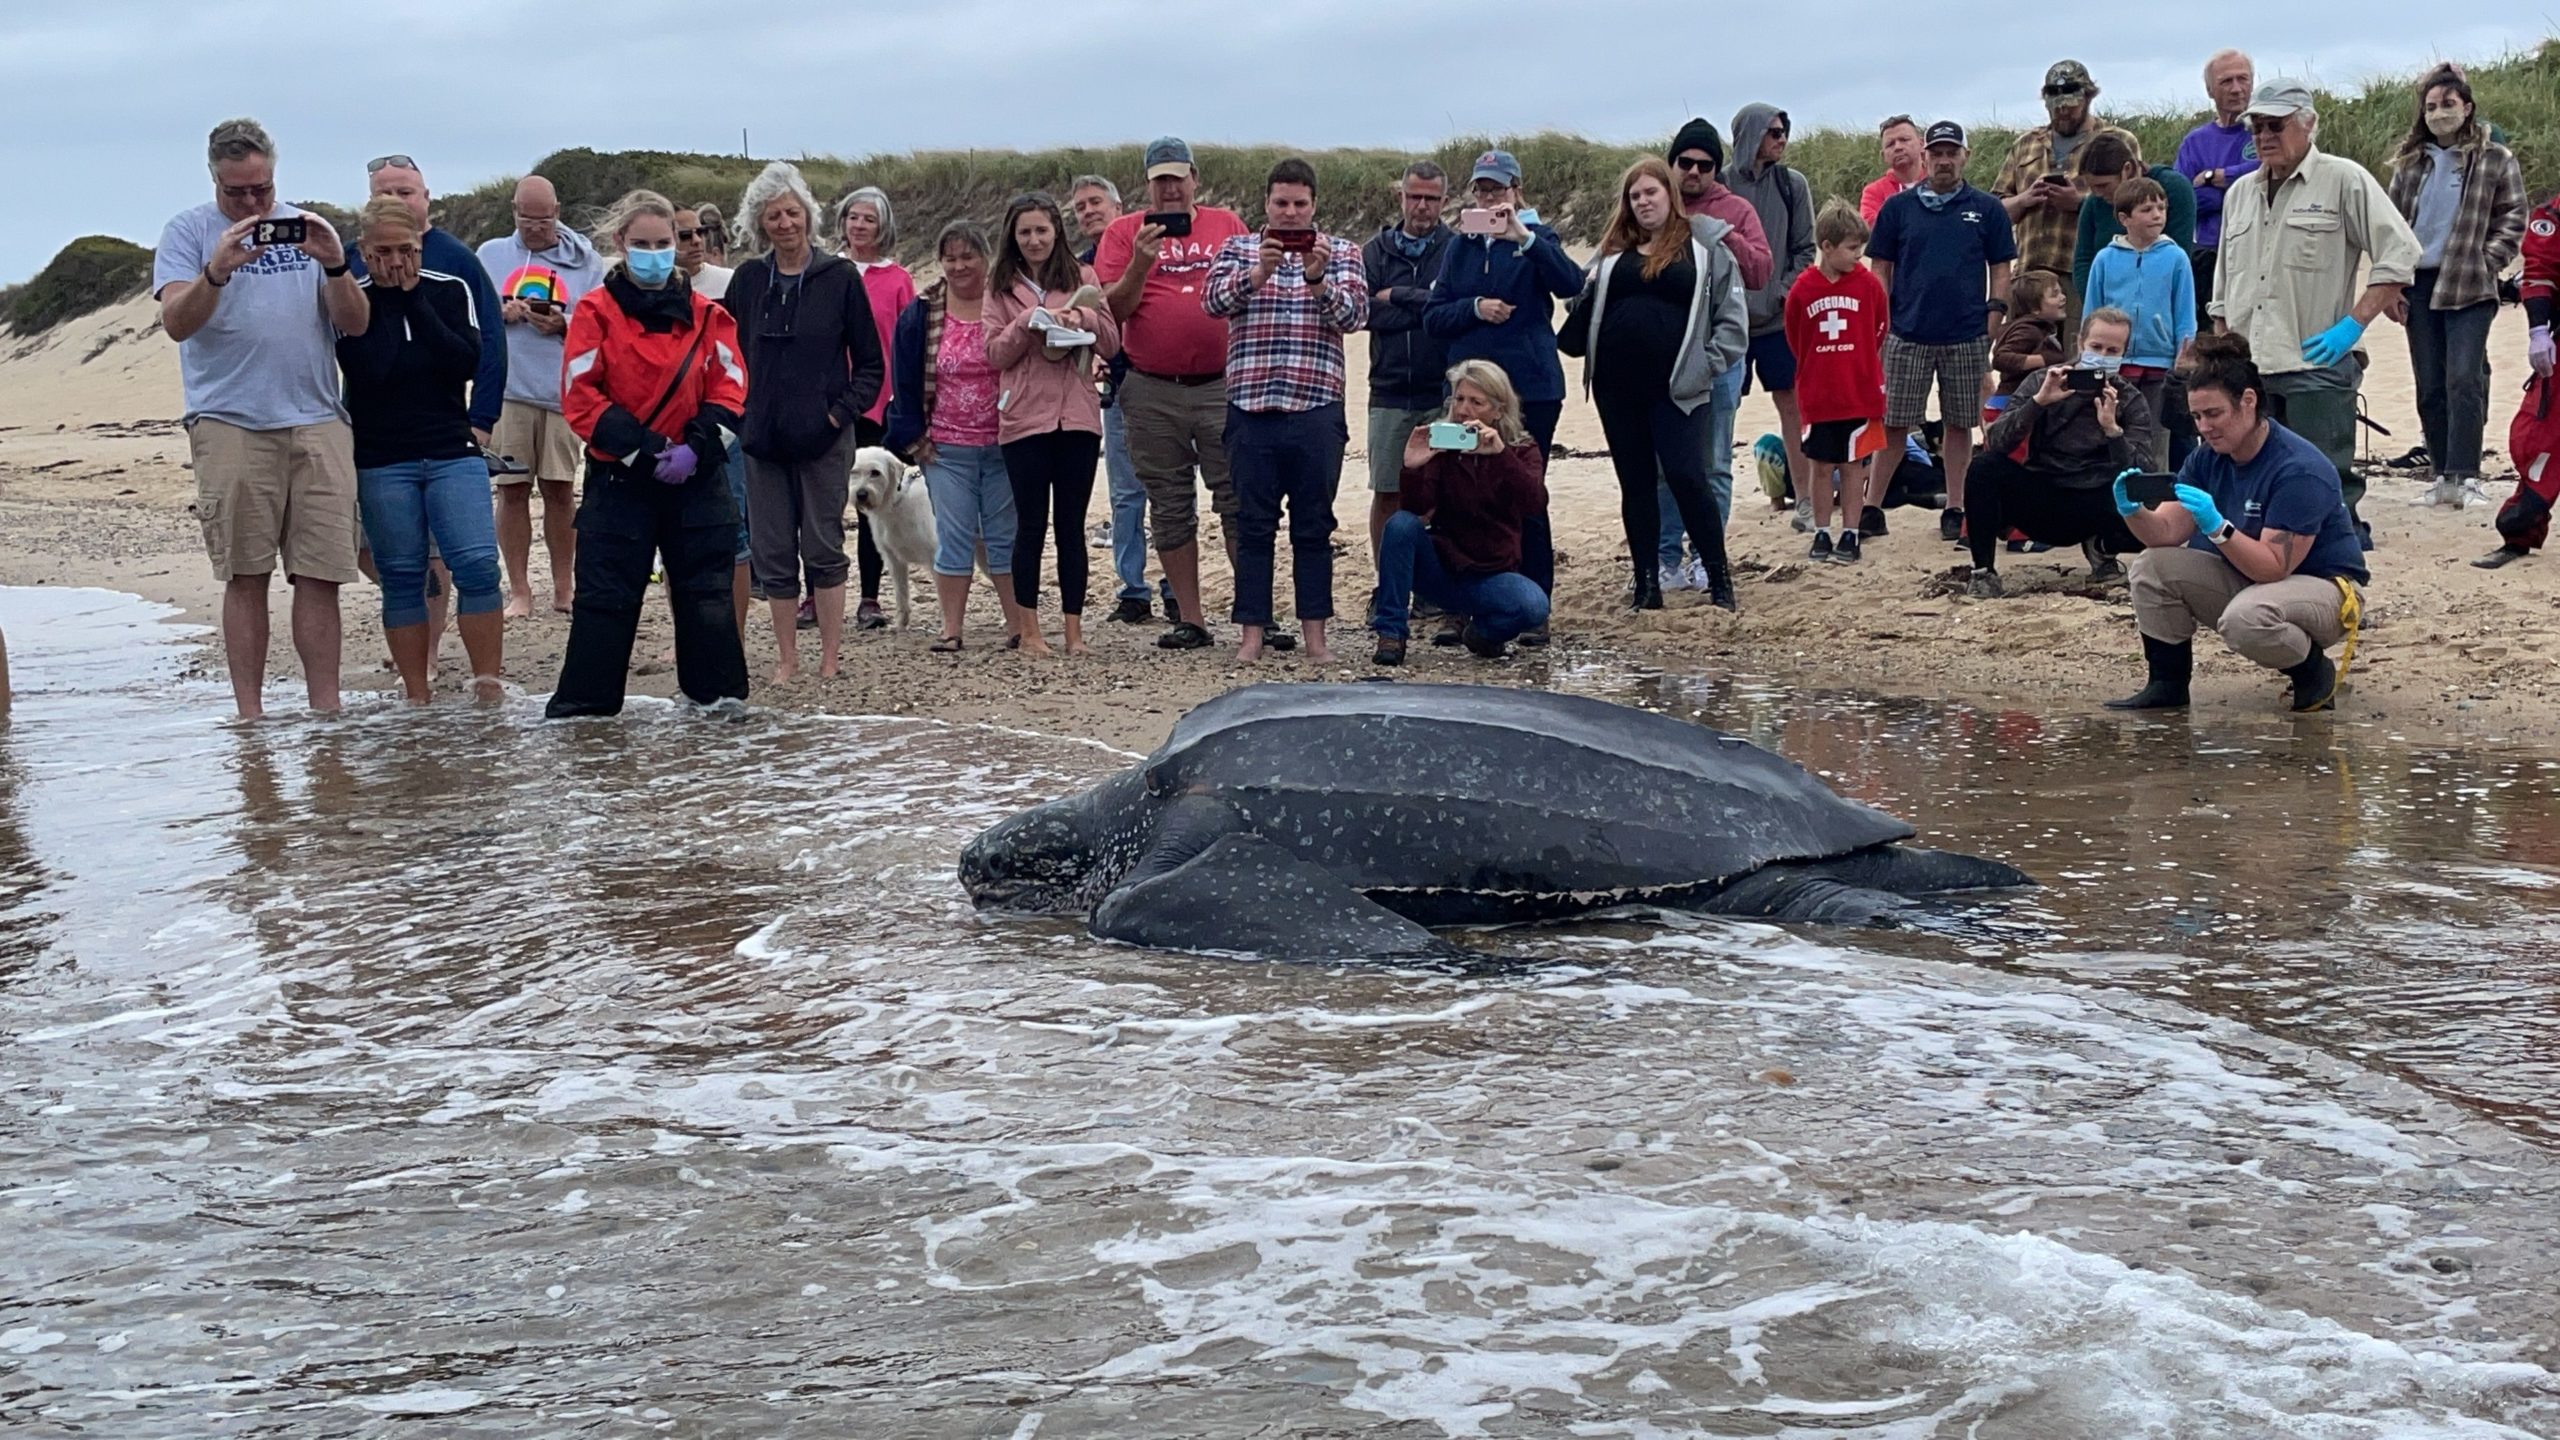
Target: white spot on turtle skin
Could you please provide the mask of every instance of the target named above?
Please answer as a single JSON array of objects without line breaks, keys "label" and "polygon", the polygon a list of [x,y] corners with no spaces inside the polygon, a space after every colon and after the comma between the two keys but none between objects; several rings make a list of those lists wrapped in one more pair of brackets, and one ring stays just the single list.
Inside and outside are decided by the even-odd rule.
[{"label": "white spot on turtle skin", "polygon": [[477,1407],[487,1398],[478,1392],[451,1388],[421,1388],[389,1395],[360,1397],[347,1403],[374,1414],[397,1416],[427,1416],[459,1413]]},{"label": "white spot on turtle skin", "polygon": [[59,1344],[67,1338],[67,1333],[46,1330],[34,1325],[15,1327],[0,1334],[0,1352],[23,1355],[32,1354]]}]

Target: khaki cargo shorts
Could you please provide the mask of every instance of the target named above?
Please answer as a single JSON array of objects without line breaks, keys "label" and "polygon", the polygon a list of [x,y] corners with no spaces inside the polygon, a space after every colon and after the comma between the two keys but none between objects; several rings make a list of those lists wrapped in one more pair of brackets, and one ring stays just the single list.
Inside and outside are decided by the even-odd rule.
[{"label": "khaki cargo shorts", "polygon": [[201,416],[186,427],[198,490],[195,506],[214,573],[219,579],[272,575],[280,563],[286,575],[342,584],[358,581],[357,554],[358,494],[350,428],[343,420],[257,432]]},{"label": "khaki cargo shorts", "polygon": [[1207,485],[1214,513],[1230,524],[1238,512],[1238,500],[1230,478],[1223,438],[1227,417],[1227,397],[1224,383],[1186,385],[1132,370],[1117,391],[1131,464],[1147,495],[1152,544],[1160,552],[1196,541],[1198,532],[1198,486]]},{"label": "khaki cargo shorts", "polygon": [[584,446],[560,413],[526,402],[506,400],[492,438],[492,449],[525,465],[530,473],[493,476],[493,483],[501,486],[529,484],[538,481],[575,484],[584,471]]}]

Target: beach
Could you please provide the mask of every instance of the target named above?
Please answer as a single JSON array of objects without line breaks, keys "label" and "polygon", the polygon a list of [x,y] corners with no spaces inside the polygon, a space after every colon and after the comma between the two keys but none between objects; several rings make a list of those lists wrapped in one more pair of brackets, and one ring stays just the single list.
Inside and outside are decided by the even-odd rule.
[{"label": "beach", "polygon": [[[1108,623],[1114,585],[1106,547],[1093,547],[1087,658],[1034,661],[1004,651],[992,596],[977,590],[964,654],[933,655],[930,577],[917,576],[915,629],[848,633],[842,677],[817,681],[814,632],[803,632],[804,677],[772,686],[773,642],[762,606],[749,624],[753,703],[794,710],[983,720],[1146,749],[1185,708],[1241,682],[1378,676],[1541,684],[1563,668],[1596,665],[1924,695],[2007,709],[2081,713],[2140,684],[2139,648],[2123,586],[2090,586],[2075,548],[2001,558],[2006,599],[1963,598],[1964,552],[1938,539],[1934,513],[1901,508],[1859,565],[1807,564],[1806,538],[1761,499],[1748,449],[1776,420],[1764,393],[1746,397],[1736,428],[1736,512],[1728,529],[1742,613],[1731,616],[1679,592],[1660,613],[1629,613],[1616,488],[1595,413],[1577,392],[1568,400],[1549,477],[1559,557],[1554,647],[1495,663],[1417,640],[1401,672],[1373,667],[1360,609],[1374,578],[1366,538],[1366,457],[1358,451],[1366,337],[1350,340],[1353,445],[1339,493],[1333,663],[1280,654],[1248,667],[1233,661],[1234,627],[1219,620],[1217,648],[1178,654],[1155,648],[1159,627]],[[158,331],[155,305],[139,298],[27,339],[0,340],[0,585],[101,586],[176,606],[195,623],[213,625],[220,590],[207,565],[193,514],[175,346]],[[2304,724],[2372,727],[2414,741],[2505,741],[2560,748],[2560,587],[2547,557],[2486,573],[2466,563],[2496,545],[2489,509],[2414,509],[2412,471],[2376,471],[2364,510],[2378,537],[2363,634],[2336,713]],[[2367,335],[2366,410],[2389,435],[2365,435],[2375,461],[2420,444],[2405,337],[2386,321]],[[2281,705],[2281,680],[2206,640],[2199,648],[2195,717],[2264,713]],[[2525,364],[2523,315],[2508,307],[2492,333],[2489,491],[2502,500],[2512,483],[2503,443]],[[557,671],[569,620],[546,610],[507,627],[505,679],[527,693],[547,692]],[[345,589],[345,682],[350,690],[393,690],[372,585]],[[672,694],[667,613],[653,603],[640,630],[633,694]],[[448,636],[438,671],[439,698],[459,699],[465,680],[458,637]],[[270,684],[295,676],[278,584]],[[1209,604],[1221,615],[1229,581],[1214,544],[1203,547]],[[193,673],[219,682],[222,662],[208,635]],[[1053,639],[1058,621],[1053,575],[1042,618]],[[533,557],[537,595],[549,593],[540,541]],[[1107,518],[1098,493],[1089,525]]]}]

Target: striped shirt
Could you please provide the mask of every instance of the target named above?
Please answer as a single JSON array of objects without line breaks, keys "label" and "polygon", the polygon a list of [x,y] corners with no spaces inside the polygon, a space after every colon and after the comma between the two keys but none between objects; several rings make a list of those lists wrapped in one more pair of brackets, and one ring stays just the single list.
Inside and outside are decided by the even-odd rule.
[{"label": "striped shirt", "polygon": [[1214,258],[1202,302],[1205,313],[1230,323],[1225,377],[1229,404],[1248,412],[1303,412],[1345,400],[1344,335],[1360,330],[1366,322],[1370,299],[1359,248],[1343,238],[1326,236],[1325,291],[1320,298],[1312,295],[1301,263],[1287,258],[1269,280],[1256,287],[1251,276],[1260,259],[1261,235],[1250,233],[1228,239]]}]

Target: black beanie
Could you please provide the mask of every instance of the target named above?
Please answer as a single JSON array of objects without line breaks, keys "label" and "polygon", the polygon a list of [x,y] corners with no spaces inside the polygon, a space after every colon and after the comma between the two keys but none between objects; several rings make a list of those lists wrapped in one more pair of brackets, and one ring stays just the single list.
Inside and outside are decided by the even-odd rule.
[{"label": "black beanie", "polygon": [[1674,161],[1682,152],[1693,149],[1704,149],[1716,170],[1721,170],[1725,162],[1725,150],[1721,136],[1711,121],[1702,117],[1694,117],[1681,127],[1671,142],[1665,157],[1667,161]]}]

